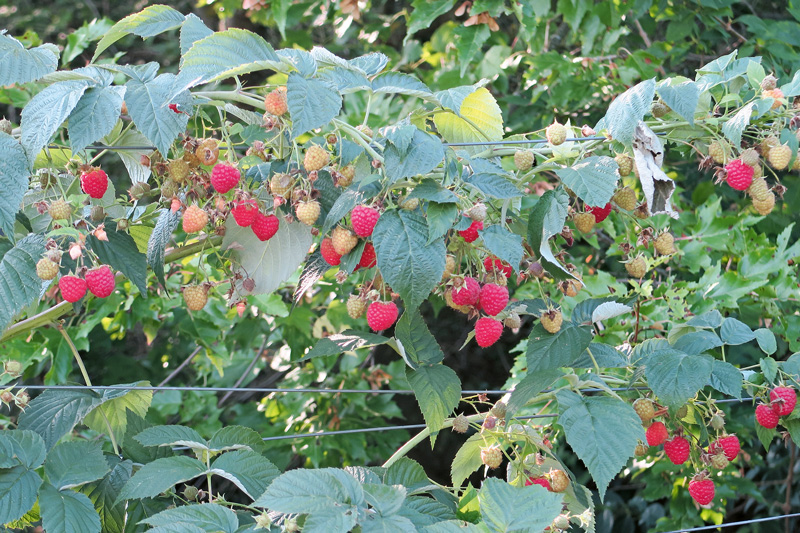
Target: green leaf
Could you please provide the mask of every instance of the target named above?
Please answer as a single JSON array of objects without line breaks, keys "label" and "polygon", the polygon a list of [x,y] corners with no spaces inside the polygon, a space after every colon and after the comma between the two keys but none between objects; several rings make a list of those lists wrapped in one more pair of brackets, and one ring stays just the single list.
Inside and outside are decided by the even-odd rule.
[{"label": "green leaf", "polygon": [[141,417],[129,411],[127,413],[127,427],[124,439],[120,443],[121,448],[124,452],[124,456],[137,463],[147,463],[162,457],[166,457],[172,454],[171,450],[165,447],[145,447],[133,437],[140,433],[145,429],[152,426]]},{"label": "green leaf", "polygon": [[782,424],[786,429],[789,433],[792,440],[796,446],[800,441],[800,419],[784,419]]},{"label": "green leaf", "polygon": [[583,353],[590,344],[593,338],[592,329],[565,320],[560,330],[554,334],[548,333],[540,323],[535,326],[529,336],[526,353],[529,373],[569,366]]},{"label": "green leaf", "polygon": [[684,334],[675,341],[674,348],[691,355],[697,355],[723,345],[723,341],[713,331],[701,330]]},{"label": "green leaf", "polygon": [[406,368],[406,376],[420,406],[424,418],[431,434],[431,446],[435,443],[436,437],[444,421],[453,411],[460,401],[461,397],[461,383],[455,372],[449,367],[440,364],[432,366],[423,366],[417,369]]},{"label": "green leaf", "polygon": [[410,494],[422,488],[430,486],[431,482],[421,465],[415,461],[404,456],[394,463],[386,470],[383,482],[387,485],[401,485],[405,487]]},{"label": "green leaf", "polygon": [[498,258],[506,262],[518,273],[524,252],[522,244],[522,237],[511,232],[507,229],[499,224],[494,224],[479,232],[484,244],[489,251]]},{"label": "green leaf", "polygon": [[441,186],[441,184],[435,180],[430,178],[425,178],[418,184],[414,188],[412,192],[408,194],[408,199],[419,198],[438,203],[457,203],[459,198],[454,192]]},{"label": "green leaf", "polygon": [[372,333],[347,330],[339,334],[334,334],[320,339],[308,353],[297,362],[302,361],[317,357],[335,355],[349,351],[354,351],[361,348],[367,348],[387,343],[391,339]]},{"label": "green leaf", "polygon": [[282,37],[286,40],[286,28],[287,14],[291,4],[291,0],[278,0],[271,2],[270,7],[271,8],[270,12],[276,23]]},{"label": "green leaf", "polygon": [[154,497],[176,485],[206,474],[206,466],[196,458],[185,456],[175,456],[162,458],[146,464],[132,476],[123,488],[117,498],[118,503],[128,499],[138,499]]},{"label": "green leaf", "polygon": [[49,451],[45,465],[45,473],[50,483],[59,490],[76,487],[100,479],[109,471],[109,467],[105,459],[99,442],[95,443],[84,441],[70,441],[60,443]]},{"label": "green leaf", "polygon": [[[185,522],[171,522],[171,523],[163,525],[147,530],[151,533],[205,533],[206,530],[195,525]],[[249,531],[249,529],[244,531]]]},{"label": "green leaf", "polygon": [[427,205],[426,213],[428,222],[428,238],[426,244],[429,244],[444,236],[452,228],[458,212],[456,204],[440,204],[432,202]]},{"label": "green leaf", "polygon": [[657,91],[664,103],[693,126],[694,124],[694,116],[698,103],[701,91],[698,85],[692,81],[682,77],[676,77],[660,81],[657,87]]},{"label": "green leaf", "polygon": [[239,265],[237,272],[250,277],[256,283],[253,291],[246,291],[241,285],[241,281],[237,281],[237,288],[241,294],[265,294],[272,293],[294,274],[305,258],[313,241],[310,228],[300,222],[288,224],[282,220],[278,231],[269,241],[263,242],[257,238],[250,227],[239,227],[230,216],[226,224],[226,231],[221,248],[223,250],[231,249],[232,255],[238,259]]},{"label": "green leaf", "polygon": [[590,156],[568,167],[556,170],[556,173],[564,184],[577,194],[580,199],[590,206],[604,207],[610,201],[616,189],[619,178],[618,165],[613,158],[606,156]]},{"label": "green leaf", "polygon": [[766,357],[761,359],[759,363],[763,374],[765,378],[770,384],[774,383],[777,376],[778,368],[778,364],[774,358],[770,357]]},{"label": "green leaf", "polygon": [[166,5],[152,5],[137,13],[127,16],[114,25],[98,44],[92,62],[96,61],[100,54],[117,41],[129,34],[133,34],[145,38],[152,37],[169,30],[180,27],[184,21],[184,17],[181,13]]},{"label": "green leaf", "polygon": [[107,241],[101,241],[92,234],[87,239],[89,247],[98,257],[101,262],[121,272],[136,285],[142,295],[146,297],[147,293],[147,265],[146,256],[140,252],[133,238],[127,233],[114,230],[106,228]]},{"label": "green leaf", "polygon": [[369,514],[366,519],[360,523],[362,533],[416,533],[418,530],[415,523],[405,517],[398,515],[391,515]]},{"label": "green leaf", "polygon": [[597,396],[583,397],[571,391],[562,390],[557,393],[560,414],[559,423],[564,429],[567,442],[587,467],[597,486],[602,501],[609,483],[627,463],[639,441],[644,439],[644,431],[638,416],[630,404],[614,398]]},{"label": "green leaf", "polygon": [[483,46],[491,35],[491,31],[486,23],[470,26],[458,26],[454,31],[457,38],[456,45],[460,67],[460,74],[463,79],[474,58],[481,53]]},{"label": "green leaf", "polygon": [[765,451],[769,451],[770,445],[774,440],[778,433],[775,428],[771,429],[766,428],[755,422],[756,433],[765,450]]},{"label": "green leaf", "polygon": [[255,499],[262,495],[271,482],[281,474],[280,470],[271,462],[258,453],[250,450],[238,450],[225,453],[216,459],[211,466],[211,472],[229,480],[252,499]]},{"label": "green leaf", "polygon": [[135,436],[134,439],[144,446],[187,446],[194,449],[208,449],[208,442],[200,436],[199,433],[190,427],[178,425],[161,425],[147,428]]},{"label": "green leaf", "polygon": [[347,63],[350,67],[355,68],[362,72],[367,76],[374,76],[383,71],[389,62],[389,58],[385,54],[378,52],[371,52],[347,61]]},{"label": "green leaf", "polygon": [[742,322],[732,317],[726,317],[723,323],[720,332],[720,337],[725,344],[732,345],[738,345],[746,343],[755,339],[757,337],[748,326]]},{"label": "green leaf", "polygon": [[690,355],[675,349],[665,349],[656,351],[648,356],[645,362],[646,366],[645,374],[648,383],[660,400],[669,406],[680,406],[696,394],[698,390],[708,383],[712,373],[713,359],[707,356]]},{"label": "green leaf", "polygon": [[316,513],[338,508],[346,508],[351,505],[361,505],[364,501],[364,495],[360,483],[351,475],[345,471],[331,468],[315,469],[301,469],[291,470],[282,474],[270,484],[265,493],[254,502],[253,506],[266,508],[283,513]]},{"label": "green leaf", "polygon": [[758,345],[765,354],[770,355],[774,354],[777,350],[777,344],[775,336],[769,329],[763,328],[759,328],[753,332],[756,338]]},{"label": "green leaf", "polygon": [[735,146],[740,146],[743,131],[749,124],[753,109],[754,103],[751,102],[741,108],[734,117],[725,122],[722,127],[722,132],[731,142]]},{"label": "green leaf", "polygon": [[687,323],[687,325],[704,328],[716,328],[720,327],[723,321],[723,318],[719,311],[716,309],[691,318]]},{"label": "green leaf", "polygon": [[39,487],[42,483],[42,478],[33,470],[29,470],[26,466],[18,465],[11,468],[0,469],[0,524],[6,524],[25,515],[35,504]]},{"label": "green leaf", "polygon": [[417,527],[427,525],[446,520],[455,518],[455,512],[451,507],[439,501],[426,497],[408,497],[398,514],[411,520]]},{"label": "green leaf", "polygon": [[563,276],[566,272],[554,257],[548,240],[561,232],[564,226],[569,206],[569,197],[561,186],[553,190],[545,192],[532,209],[529,215],[527,232],[528,242],[532,248],[538,252],[543,266],[553,275]]},{"label": "green leaf", "polygon": [[192,107],[192,95],[181,86],[179,78],[173,74],[161,74],[155,78],[144,82],[134,79],[127,81],[125,99],[129,114],[137,128],[159,151],[167,159],[169,152],[170,146],[180,133],[184,132],[187,126],[189,118],[188,112],[178,113],[172,110],[168,106],[175,103],[182,112]]},{"label": "green leaf", "polygon": [[43,439],[47,448],[52,448],[60,438],[73,429],[76,424],[82,420],[85,415],[102,402],[100,395],[92,391],[84,390],[55,390],[51,389],[34,398],[26,409],[19,417],[19,429],[29,429],[39,434]]},{"label": "green leaf", "polygon": [[417,368],[421,365],[434,365],[441,362],[444,357],[442,350],[429,330],[418,309],[410,309],[405,311],[395,327],[395,336],[402,344],[408,359],[413,363],[412,368]]},{"label": "green leaf", "polygon": [[440,139],[433,135],[414,128],[414,134],[407,149],[402,150],[394,144],[387,145],[384,153],[386,174],[392,183],[404,178],[413,177],[420,174],[426,174],[435,168],[444,159],[444,149]]},{"label": "green leaf", "polygon": [[379,515],[386,516],[392,515],[398,512],[403,503],[406,498],[407,492],[405,487],[397,485],[393,486],[378,484],[363,483],[365,500]]},{"label": "green leaf", "polygon": [[148,241],[146,260],[163,286],[167,286],[164,276],[164,265],[165,249],[171,241],[173,232],[177,227],[181,219],[180,213],[174,212],[167,208],[162,208],[159,212],[155,227]]},{"label": "green leaf", "polygon": [[313,129],[327,125],[334,118],[339,115],[342,105],[342,97],[336,89],[325,81],[317,79],[307,79],[296,73],[291,73],[288,78],[287,85],[287,100],[289,112],[292,120],[292,138],[294,139]]},{"label": "green leaf", "polygon": [[518,197],[522,195],[521,191],[512,182],[507,179],[510,175],[498,165],[490,161],[479,158],[474,158],[470,164],[473,172],[464,181],[489,197],[500,199],[506,199]]},{"label": "green leaf", "polygon": [[[180,50],[181,56],[184,56],[193,45],[196,42],[213,34],[213,30],[207,27],[199,17],[192,12],[186,16],[180,32]],[[181,64],[183,59],[182,57]]]},{"label": "green leaf", "polygon": [[[153,391],[145,390],[130,390],[126,391],[110,391],[114,392],[123,392],[122,396],[118,395],[109,399],[89,413],[84,419],[84,424],[90,428],[100,433],[108,432],[107,424],[111,426],[117,441],[122,441],[126,432],[127,425],[128,411],[142,417],[146,415],[152,401]],[[131,385],[138,386],[150,386],[149,382],[143,381]],[[108,397],[107,390],[103,397]]]},{"label": "green leaf", "polygon": [[30,167],[39,153],[47,144],[73,110],[88,87],[87,81],[65,81],[50,85],[34,96],[24,107],[21,114],[21,132],[20,141],[25,150]]},{"label": "green leaf", "polygon": [[132,467],[132,461],[126,460],[117,463],[100,481],[82,486],[80,491],[88,496],[99,514],[103,533],[124,533],[126,518],[126,502],[115,503],[122,488],[131,477]]},{"label": "green leaf", "polygon": [[59,491],[50,484],[44,484],[39,492],[39,502],[42,519],[42,524],[47,533],[93,533],[101,531],[101,525],[99,516],[93,507],[91,501],[86,495],[69,490]]},{"label": "green leaf", "polygon": [[413,309],[421,304],[440,281],[445,267],[445,246],[442,238],[428,244],[428,233],[427,220],[417,212],[401,210],[386,211],[379,219],[373,233],[373,240],[377,256],[377,264],[386,281],[402,298],[407,309]]},{"label": "green leaf", "polygon": [[526,403],[548,387],[557,379],[563,375],[563,371],[555,369],[543,369],[533,372],[529,372],[517,383],[512,392],[507,407],[507,419],[527,404]]},{"label": "green leaf", "polygon": [[349,214],[355,206],[363,203],[366,199],[370,199],[378,194],[381,188],[379,182],[371,182],[364,185],[360,183],[355,184],[347,189],[338,197],[330,208],[325,219],[323,226],[322,233],[325,234],[332,228],[343,218]]},{"label": "green leaf", "polygon": [[481,533],[485,531],[485,529],[480,528],[480,526],[470,523],[463,522],[460,520],[449,520],[447,521],[438,522],[425,526],[419,530],[423,533]]},{"label": "green leaf", "polygon": [[[570,366],[574,368],[595,368],[595,361],[600,368],[624,368],[629,366],[629,362],[625,356],[613,347],[606,344],[592,342],[583,354],[575,361]],[[591,357],[589,353],[591,350]]]},{"label": "green leaf", "polygon": [[6,86],[25,83],[36,80],[55,71],[58,65],[58,56],[51,45],[44,45],[26,49],[22,43],[7,34],[0,34],[0,86]]},{"label": "green leaf", "polygon": [[494,478],[487,478],[481,487],[478,497],[483,522],[492,532],[525,532],[545,530],[561,512],[562,506],[562,496],[556,493],[552,493],[537,485],[522,487],[515,487],[500,479]]},{"label": "green leaf", "polygon": [[454,487],[461,487],[466,479],[482,465],[480,454],[480,450],[485,444],[484,436],[479,433],[475,433],[468,438],[458,450],[452,463],[451,468],[451,475]]},{"label": "green leaf", "polygon": [[429,28],[436,18],[448,12],[455,5],[455,0],[435,0],[431,1],[423,0],[413,0],[412,5],[414,9],[408,17],[408,28],[405,40],[406,42],[415,33],[419,30]]},{"label": "green leaf", "polygon": [[20,465],[33,469],[38,467],[44,462],[46,453],[45,445],[40,435],[31,430],[0,430],[0,468],[9,468]]},{"label": "green leaf", "polygon": [[715,389],[723,393],[737,398],[741,398],[743,383],[743,376],[739,369],[724,361],[714,360],[710,380],[710,385]]},{"label": "green leaf", "polygon": [[598,131],[605,128],[614,140],[618,141],[627,146],[631,144],[633,140],[634,131],[637,125],[649,111],[655,94],[655,82],[653,78],[641,82],[629,89],[619,96],[611,103],[605,116],[594,129]]},{"label": "green leaf", "polygon": [[234,533],[239,528],[236,514],[231,510],[215,503],[204,503],[206,504],[186,505],[165,510],[153,516],[146,518],[140,522],[157,527],[167,527],[175,523],[182,522],[210,532]]},{"label": "green leaf", "polygon": [[86,90],[69,116],[69,133],[70,145],[73,152],[79,152],[87,146],[110,133],[119,119],[125,88],[109,86],[105,87],[90,88]]},{"label": "green leaf", "polygon": [[[147,149],[121,149],[117,150],[109,150],[118,156],[127,169],[130,180],[132,184],[138,182],[147,182],[151,174],[151,170],[149,166],[142,165],[142,156],[149,156],[153,150]],[[133,129],[124,132],[121,136],[111,139],[107,137],[102,140],[108,144],[114,144],[119,146],[140,147],[146,147],[152,143],[141,133]],[[136,226],[134,226],[129,229],[133,231]]]},{"label": "green leaf", "polygon": [[390,71],[376,76],[372,81],[372,89],[375,94],[400,94],[422,98],[427,98],[432,96],[432,91],[422,82],[416,77],[412,75],[394,71]]},{"label": "green leaf", "polygon": [[216,431],[208,441],[208,449],[214,452],[218,452],[241,449],[248,449],[252,451],[260,452],[264,446],[264,442],[259,434],[254,430],[248,427],[234,425],[224,427]]},{"label": "green leaf", "polygon": [[[28,189],[28,179],[30,174],[28,170],[28,161],[23,147],[12,136],[0,132],[0,181],[4,184],[0,194],[0,227],[6,236],[13,239],[15,220],[24,196]],[[0,35],[0,40],[5,36]]]}]

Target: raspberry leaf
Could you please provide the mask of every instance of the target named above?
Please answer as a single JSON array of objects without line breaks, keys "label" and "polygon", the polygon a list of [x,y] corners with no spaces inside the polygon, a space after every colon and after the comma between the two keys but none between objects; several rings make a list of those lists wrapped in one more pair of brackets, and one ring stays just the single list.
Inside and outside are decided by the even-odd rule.
[{"label": "raspberry leaf", "polygon": [[564,226],[569,206],[569,197],[561,186],[553,190],[545,192],[530,212],[527,231],[527,240],[533,250],[538,251],[541,263],[549,273],[558,279],[571,279],[574,277],[561,264],[555,257],[550,246],[549,239],[560,233]]},{"label": "raspberry leaf", "polygon": [[470,163],[473,172],[463,181],[491,198],[506,199],[518,197],[522,195],[521,191],[511,182],[507,178],[511,175],[499,166],[485,159],[479,158],[474,158]]},{"label": "raspberry leaf", "polygon": [[181,80],[173,74],[162,74],[151,80],[143,81],[132,79],[125,84],[126,89],[125,98],[131,118],[139,131],[152,142],[162,155],[166,156],[172,143],[186,128],[190,116],[186,113],[176,113],[167,106],[174,104],[185,110],[191,108],[191,93],[181,87]]},{"label": "raspberry leaf", "polygon": [[406,376],[419,404],[426,423],[430,431],[431,447],[435,444],[436,437],[444,421],[458,404],[461,397],[461,383],[455,372],[451,368],[440,364],[430,366],[422,366],[417,369],[406,368]]},{"label": "raspberry leaf", "polygon": [[182,456],[176,456],[158,459],[145,465],[135,473],[125,485],[117,498],[120,502],[127,499],[140,499],[154,497],[179,483],[185,482],[205,474],[207,470],[206,465],[194,457]]},{"label": "raspberry leaf", "polygon": [[740,370],[729,363],[718,360],[714,360],[709,384],[717,390],[723,393],[737,398],[741,398],[743,383],[743,376]]},{"label": "raspberry leaf", "polygon": [[603,500],[608,484],[627,463],[639,441],[644,439],[644,432],[639,418],[629,403],[610,397],[583,397],[571,391],[562,390],[557,395],[560,416],[559,422],[564,429],[567,441],[578,456],[586,465],[598,488],[601,500]]},{"label": "raspberry leaf", "polygon": [[660,400],[670,407],[681,404],[696,394],[698,390],[707,384],[711,376],[713,361],[711,357],[704,355],[689,355],[677,349],[663,349],[650,354],[645,361],[646,368],[645,373],[649,385]]},{"label": "raspberry leaf", "polygon": [[28,512],[34,505],[37,499],[37,491],[42,483],[42,479],[37,472],[19,464],[0,470],[0,486],[2,486],[2,493],[0,493],[0,520],[4,524],[20,518]]},{"label": "raspberry leaf", "polygon": [[414,96],[425,99],[432,97],[432,92],[427,86],[413,75],[392,71],[377,75],[372,81],[372,90],[377,94],[401,94],[410,96]]},{"label": "raspberry leaf", "polygon": [[587,204],[591,206],[605,206],[611,199],[614,194],[619,178],[618,165],[613,158],[606,156],[591,156],[569,167],[558,169],[556,173],[564,184],[574,192]]},{"label": "raspberry leaf", "polygon": [[[106,400],[103,404],[97,407],[87,414],[83,421],[85,425],[99,433],[107,433],[109,425],[113,431],[118,442],[124,438],[127,427],[128,411],[141,417],[145,416],[152,402],[153,391],[145,390],[106,390],[103,395]],[[149,382],[144,381],[132,384],[136,386],[149,386]]]},{"label": "raspberry leaf", "polygon": [[428,224],[428,238],[425,244],[429,244],[444,236],[453,226],[458,212],[456,204],[430,202],[427,207],[426,211]]},{"label": "raspberry leaf", "polygon": [[406,149],[402,149],[393,143],[387,146],[384,153],[386,174],[391,184],[401,179],[415,176],[419,174],[426,174],[436,167],[444,159],[444,149],[440,139],[430,134],[414,128],[413,136]]},{"label": "raspberry leaf", "polygon": [[697,106],[700,94],[700,89],[696,83],[680,76],[664,80],[657,85],[657,91],[662,100],[674,111],[683,118],[688,121],[690,125],[694,125],[694,116]]},{"label": "raspberry leaf", "polygon": [[[2,133],[0,137],[0,179],[4,185],[0,193],[0,226],[6,236],[12,237],[14,233],[15,218],[28,187],[28,161],[23,147],[9,135]],[[0,38],[5,37],[0,34]]]},{"label": "raspberry leaf", "polygon": [[533,398],[548,387],[557,379],[564,374],[559,368],[550,368],[527,373],[525,377],[515,386],[507,405],[507,419],[526,404],[529,400]]},{"label": "raspberry leaf", "polygon": [[753,111],[754,103],[751,102],[740,109],[735,116],[726,122],[722,127],[722,132],[731,142],[735,146],[740,146],[742,134],[744,130],[748,125]]},{"label": "raspberry leaf", "polygon": [[255,501],[253,505],[284,513],[329,513],[338,509],[352,514],[353,528],[355,521],[355,506],[364,505],[364,493],[360,482],[348,472],[331,468],[322,468],[317,470],[298,469],[285,472],[272,482],[264,494]]},{"label": "raspberry leaf", "polygon": [[307,79],[297,73],[291,73],[288,78],[287,87],[287,102],[292,121],[292,138],[296,138],[313,129],[327,124],[340,113],[342,105],[342,98],[338,91],[327,82],[319,79]]},{"label": "raspberry leaf", "polygon": [[87,239],[88,245],[102,263],[107,264],[120,271],[136,285],[143,297],[147,297],[147,262],[145,254],[141,253],[132,237],[127,233],[115,231],[113,225],[107,225],[106,229],[107,241],[102,241],[91,234]]},{"label": "raspberry leaf", "polygon": [[754,331],[754,332],[758,345],[765,354],[770,355],[774,354],[777,350],[777,344],[775,334],[767,328],[760,328]]},{"label": "raspberry leaf", "polygon": [[0,34],[0,85],[4,86],[25,83],[36,80],[55,71],[58,66],[58,59],[57,50],[50,45],[42,45],[27,49],[21,42],[6,34]]},{"label": "raspberry leaf", "polygon": [[395,329],[395,336],[402,344],[406,354],[406,360],[412,368],[417,368],[421,365],[433,365],[441,362],[444,357],[443,352],[428,328],[418,309],[407,310],[399,320]]},{"label": "raspberry leaf", "polygon": [[524,252],[522,244],[522,237],[511,232],[507,229],[500,225],[494,224],[479,232],[482,239],[485,245],[492,254],[503,261],[507,262],[515,271],[519,272],[519,266]]},{"label": "raspberry leaf", "polygon": [[0,330],[4,330],[11,320],[13,316],[39,298],[42,288],[42,281],[36,274],[36,263],[44,251],[45,240],[41,235],[31,234],[17,242],[15,246],[5,253],[0,261]]},{"label": "raspberry leaf", "polygon": [[[124,87],[112,86],[89,88],[80,99],[70,115],[68,128],[70,143],[73,152],[80,152],[87,146],[110,133],[118,122],[125,92]],[[110,73],[102,71],[107,76],[109,85],[113,77]]]},{"label": "raspberry leaf", "polygon": [[271,482],[280,475],[280,471],[274,464],[257,452],[246,449],[241,449],[222,454],[211,464],[211,473],[227,479],[233,483],[252,499],[259,497],[266,489]]},{"label": "raspberry leaf", "polygon": [[727,317],[723,323],[720,332],[720,337],[725,344],[732,345],[738,345],[746,343],[755,339],[756,337],[752,330],[744,323],[732,317]]},{"label": "raspberry leaf", "polygon": [[655,82],[653,78],[639,83],[623,93],[612,102],[603,118],[594,128],[597,132],[606,128],[613,139],[629,146],[633,142],[635,128],[649,110],[655,94]]},{"label": "raspberry leaf", "polygon": [[72,531],[79,531],[89,533],[99,533],[101,529],[100,519],[87,495],[68,490],[60,491],[46,482],[39,491],[39,501],[42,523],[46,531],[56,533],[66,533]]},{"label": "raspberry leaf", "polygon": [[[496,141],[503,139],[503,118],[502,113],[493,95],[486,88],[480,87],[464,98],[456,114],[445,113],[437,114],[434,118],[437,129],[445,140],[452,143]],[[459,150],[474,155],[482,151],[484,147],[478,146],[461,146]]]},{"label": "raspberry leaf", "polygon": [[102,52],[119,40],[127,35],[132,34],[145,38],[152,37],[169,30],[177,28],[183,24],[185,17],[178,11],[166,5],[152,5],[137,13],[127,16],[115,24],[104,36],[98,44],[91,62],[96,60]]},{"label": "raspberry leaf", "polygon": [[528,340],[527,350],[528,372],[534,372],[554,369],[571,365],[589,346],[593,337],[592,330],[588,327],[579,325],[573,322],[565,320],[562,324],[561,329],[554,334],[548,333],[541,324],[537,324],[533,329]]},{"label": "raspberry leaf", "polygon": [[319,340],[309,352],[302,358],[297,360],[298,362],[303,361],[317,357],[340,354],[346,351],[354,351],[361,348],[367,348],[387,343],[391,339],[374,333],[351,330],[347,330],[342,333],[330,335]]},{"label": "raspberry leaf", "polygon": [[99,443],[94,443],[86,441],[67,441],[57,445],[48,453],[45,468],[45,472],[50,483],[60,490],[76,487],[102,478],[109,469]]},{"label": "raspberry leaf", "polygon": [[182,217],[179,212],[173,212],[165,208],[160,210],[158,218],[154,229],[148,241],[146,258],[147,262],[153,270],[156,276],[162,285],[166,285],[164,274],[164,259],[166,246],[170,243],[173,231],[176,229]]},{"label": "raspberry leaf", "polygon": [[491,531],[541,531],[548,527],[561,512],[563,496],[549,492],[542,487],[535,485],[523,487],[516,487],[496,478],[487,478],[482,484],[478,497],[481,513],[484,523]]},{"label": "raspberry leaf", "polygon": [[207,27],[197,15],[191,13],[185,17],[185,20],[181,27],[180,34],[180,48],[181,55],[185,55],[194,43],[212,34],[214,31]]}]

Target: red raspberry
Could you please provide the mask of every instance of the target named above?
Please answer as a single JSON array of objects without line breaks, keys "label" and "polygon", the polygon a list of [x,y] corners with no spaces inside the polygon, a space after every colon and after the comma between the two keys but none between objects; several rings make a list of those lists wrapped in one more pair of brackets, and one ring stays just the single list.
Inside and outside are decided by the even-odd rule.
[{"label": "red raspberry", "polygon": [[493,345],[501,337],[503,329],[503,325],[500,321],[487,317],[482,317],[476,322],[475,329],[475,339],[479,346],[484,348]]},{"label": "red raspberry", "polygon": [[476,304],[479,298],[481,290],[480,285],[476,279],[471,277],[466,277],[461,287],[454,287],[452,291],[452,299],[455,304],[461,306],[468,306]]},{"label": "red raspberry", "polygon": [[734,190],[745,191],[750,185],[754,175],[754,169],[744,163],[739,159],[734,159],[725,166],[727,173],[726,181]]},{"label": "red raspberry", "polygon": [[507,263],[494,256],[489,256],[484,259],[483,264],[485,268],[488,272],[495,270],[502,272],[506,278],[510,277],[513,271],[511,266]]},{"label": "red raspberry", "polygon": [[733,461],[738,455],[740,451],[740,443],[738,437],[734,435],[729,435],[721,438],[710,444],[708,450],[710,455],[716,455],[721,449],[728,461]]},{"label": "red raspberry", "polygon": [[247,227],[252,224],[258,212],[258,205],[255,199],[252,199],[235,202],[231,212],[234,219],[238,226],[243,227]]},{"label": "red raspberry", "polygon": [[325,237],[322,241],[320,247],[320,251],[323,258],[329,265],[334,266],[338,266],[341,262],[341,256],[335,251],[331,237]]},{"label": "red raspberry", "polygon": [[473,221],[467,229],[457,232],[466,242],[471,242],[475,241],[478,237],[478,231],[483,230],[484,226],[482,221]]},{"label": "red raspberry", "polygon": [[103,197],[108,187],[108,178],[106,173],[103,170],[97,169],[92,171],[83,173],[80,178],[81,187],[84,193],[88,194],[92,198],[99,199]]},{"label": "red raspberry", "polygon": [[215,190],[222,194],[226,193],[238,185],[241,177],[240,171],[232,165],[225,163],[218,163],[213,167],[211,177],[211,183]]},{"label": "red raspberry", "polygon": [[504,310],[509,300],[509,295],[507,287],[501,286],[491,283],[483,286],[480,293],[479,300],[480,308],[492,317]]},{"label": "red raspberry", "polygon": [[359,205],[354,208],[351,213],[351,221],[355,234],[361,237],[367,237],[371,235],[378,220],[380,215],[379,211],[375,208]]},{"label": "red raspberry", "polygon": [[599,223],[605,220],[611,211],[611,203],[607,203],[604,207],[589,207],[588,211],[593,214],[597,223]]},{"label": "red raspberry", "polygon": [[371,242],[367,242],[365,246],[358,264],[358,267],[369,268],[376,266],[376,253],[373,245]]},{"label": "red raspberry", "polygon": [[696,502],[700,505],[707,505],[714,499],[715,491],[715,486],[713,481],[709,479],[704,479],[700,480],[696,480],[690,481],[688,489],[690,494],[694,500]]},{"label": "red raspberry", "polygon": [[646,440],[650,446],[657,446],[663,444],[669,437],[667,429],[663,423],[658,421],[651,424],[646,431]]},{"label": "red raspberry", "polygon": [[279,219],[274,215],[265,215],[259,212],[255,216],[255,217],[251,225],[253,232],[260,241],[267,241],[273,237],[278,230],[279,226]]},{"label": "red raspberry", "polygon": [[376,332],[387,329],[393,325],[397,319],[398,315],[398,308],[394,302],[372,302],[367,309],[367,321],[371,329]]},{"label": "red raspberry", "polygon": [[536,478],[529,478],[525,483],[526,486],[537,485],[541,486],[548,490],[548,491],[552,491],[549,481],[544,477],[538,477]]},{"label": "red raspberry", "polygon": [[782,387],[777,387],[770,392],[770,399],[772,402],[772,407],[778,416],[786,416],[792,413],[797,402],[797,397],[796,392],[793,388],[781,386]]},{"label": "red raspberry", "polygon": [[775,428],[778,424],[779,420],[779,416],[769,404],[761,404],[756,407],[755,415],[757,423],[763,427],[769,429]]},{"label": "red raspberry", "polygon": [[667,456],[676,466],[684,463],[688,460],[690,453],[690,444],[688,440],[681,436],[677,436],[664,442],[664,451]]},{"label": "red raspberry", "polygon": [[58,283],[60,291],[64,300],[74,303],[80,300],[86,294],[87,284],[85,280],[76,276],[68,275],[60,278]]},{"label": "red raspberry", "polygon": [[108,265],[101,266],[87,271],[85,275],[86,284],[90,292],[97,297],[102,298],[108,297],[115,290],[115,276]]}]

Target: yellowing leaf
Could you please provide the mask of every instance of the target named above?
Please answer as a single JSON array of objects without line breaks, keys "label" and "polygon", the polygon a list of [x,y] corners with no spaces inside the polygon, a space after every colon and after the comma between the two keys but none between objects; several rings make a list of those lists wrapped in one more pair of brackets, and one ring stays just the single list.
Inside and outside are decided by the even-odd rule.
[{"label": "yellowing leaf", "polygon": [[[450,143],[495,141],[503,139],[503,117],[497,102],[488,90],[484,88],[480,88],[467,96],[462,103],[458,116],[451,113],[440,113],[436,115],[434,121],[440,133]],[[472,154],[476,154],[486,149],[482,146],[475,146],[471,147],[458,147]]]}]

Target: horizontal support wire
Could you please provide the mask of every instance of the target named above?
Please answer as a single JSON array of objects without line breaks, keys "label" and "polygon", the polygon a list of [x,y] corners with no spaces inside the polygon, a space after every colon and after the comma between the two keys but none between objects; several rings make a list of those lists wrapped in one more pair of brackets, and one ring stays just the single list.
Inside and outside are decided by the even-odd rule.
[{"label": "horizontal support wire", "polygon": [[791,518],[800,517],[800,513],[793,513],[795,514],[790,514],[753,519],[734,522],[730,522],[717,525],[703,526],[694,528],[675,530],[667,532],[665,533],[689,533],[703,531],[707,531],[731,527],[776,520]]}]

